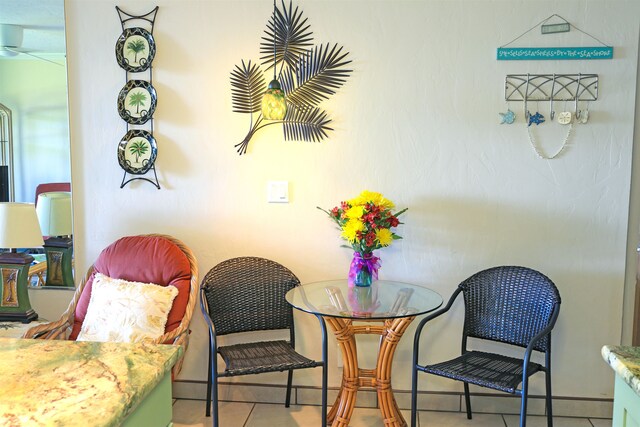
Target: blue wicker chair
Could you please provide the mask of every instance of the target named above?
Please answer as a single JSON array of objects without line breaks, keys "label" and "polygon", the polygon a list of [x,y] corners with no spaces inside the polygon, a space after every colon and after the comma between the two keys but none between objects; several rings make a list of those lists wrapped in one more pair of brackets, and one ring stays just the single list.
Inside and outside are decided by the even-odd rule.
[{"label": "blue wicker chair", "polygon": [[[454,292],[446,306],[428,316],[420,322],[415,333],[412,378],[412,393],[411,426],[416,427],[417,399],[417,378],[419,371],[464,382],[465,400],[468,420],[472,418],[469,389],[469,383],[521,396],[520,427],[525,427],[527,406],[528,378],[536,372],[545,372],[546,382],[546,410],[548,427],[552,427],[551,376],[551,332],[558,316],[561,300],[558,290],[551,280],[539,272],[525,267],[503,266],[488,269],[477,273],[462,282]],[[418,361],[422,329],[426,323],[448,311],[462,292],[464,301],[465,315],[462,337],[462,356],[448,361],[430,365],[421,365]],[[525,348],[522,359],[499,354],[468,350],[466,339],[470,337],[482,340],[495,341]],[[533,349],[545,354],[544,365],[532,362],[531,357]]]},{"label": "blue wicker chair", "polygon": [[[293,370],[320,366],[325,370],[325,363],[309,359],[295,351],[295,340],[293,316],[293,309],[285,299],[286,292],[300,283],[297,277],[289,270],[276,262],[262,258],[252,257],[240,257],[224,261],[212,268],[203,279],[201,290],[201,306],[204,317],[209,326],[209,366],[208,371],[206,416],[210,416],[210,408],[213,401],[213,427],[219,426],[218,405],[218,378],[278,371],[288,371],[285,407],[289,407],[292,383]],[[219,347],[217,337],[241,332],[289,329],[289,341],[281,340],[252,342]],[[323,370],[323,414],[326,414],[326,376]],[[219,373],[217,367],[217,354],[220,354],[226,365],[225,370]]]}]

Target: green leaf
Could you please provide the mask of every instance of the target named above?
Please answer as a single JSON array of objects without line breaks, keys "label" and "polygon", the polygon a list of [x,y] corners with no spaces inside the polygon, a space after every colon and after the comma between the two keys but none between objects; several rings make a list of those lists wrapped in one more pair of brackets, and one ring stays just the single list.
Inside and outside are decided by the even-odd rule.
[{"label": "green leaf", "polygon": [[318,206],[316,208],[320,210],[325,213],[331,217],[331,215],[330,211],[329,211]]},{"label": "green leaf", "polygon": [[401,215],[407,211],[408,209],[409,208],[405,208],[403,209],[398,212],[394,214],[392,214],[396,217],[400,216]]},{"label": "green leaf", "polygon": [[145,49],[145,45],[143,41],[139,39],[128,42],[127,47],[128,50],[130,50],[136,54],[144,51]]}]

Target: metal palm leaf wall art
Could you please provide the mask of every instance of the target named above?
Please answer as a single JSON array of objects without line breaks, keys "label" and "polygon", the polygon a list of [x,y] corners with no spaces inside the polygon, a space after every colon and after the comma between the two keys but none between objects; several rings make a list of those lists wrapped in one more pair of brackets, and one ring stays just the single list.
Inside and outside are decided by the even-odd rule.
[{"label": "metal palm leaf wall art", "polygon": [[353,70],[345,68],[351,61],[342,46],[327,44],[313,45],[313,38],[307,20],[297,6],[293,9],[291,0],[288,6],[281,0],[281,8],[274,7],[274,12],[268,23],[260,47],[262,65],[268,65],[265,71],[277,72],[277,78],[286,96],[286,114],[282,120],[266,120],[261,113],[261,102],[267,88],[263,70],[256,62],[242,60],[231,72],[232,108],[234,112],[250,114],[249,131],[243,140],[234,146],[240,155],[246,153],[251,138],[260,130],[269,125],[282,124],[285,140],[319,142],[328,136],[326,132],[334,130],[329,126],[331,119],[319,104],[334,94],[346,81]]}]

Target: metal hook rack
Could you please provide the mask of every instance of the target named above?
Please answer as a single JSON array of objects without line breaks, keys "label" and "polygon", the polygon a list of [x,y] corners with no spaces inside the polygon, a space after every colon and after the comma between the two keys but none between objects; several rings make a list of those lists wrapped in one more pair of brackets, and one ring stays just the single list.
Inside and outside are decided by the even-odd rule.
[{"label": "metal hook rack", "polygon": [[598,99],[598,74],[518,74],[506,75],[505,82],[505,101],[524,101],[525,118],[529,119],[529,112],[527,106],[528,101],[549,101],[550,119],[554,119],[555,112],[553,106],[553,102],[560,101],[571,101],[575,103],[575,110],[576,118],[580,118],[582,114],[578,107],[579,101],[594,101]]},{"label": "metal hook rack", "polygon": [[505,101],[511,101],[594,101],[598,99],[598,74],[580,74],[512,74],[506,75],[505,82]]}]

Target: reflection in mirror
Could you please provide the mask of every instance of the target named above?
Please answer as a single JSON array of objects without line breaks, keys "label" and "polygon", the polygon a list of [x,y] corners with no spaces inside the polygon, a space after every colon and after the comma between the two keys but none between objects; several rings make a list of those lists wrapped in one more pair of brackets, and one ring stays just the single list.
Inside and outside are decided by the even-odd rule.
[{"label": "reflection in mirror", "polygon": [[[64,0],[0,0],[0,102],[9,112],[0,115],[0,155],[0,190],[6,189],[6,201],[36,203],[38,185],[55,183],[64,185],[38,191],[70,191],[71,174],[70,163],[69,121],[67,103],[67,82],[64,19]],[[29,249],[38,261],[44,262],[46,258],[42,248]],[[48,270],[44,265],[32,267],[35,272]],[[30,284],[35,285],[47,283],[36,278]],[[74,287],[72,282],[64,287]]]}]

